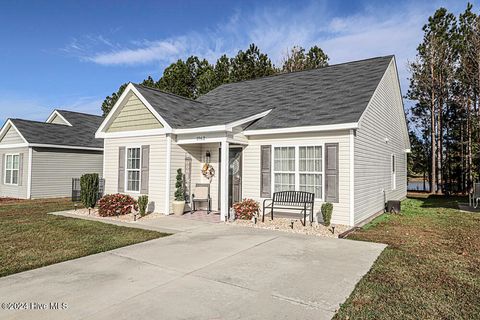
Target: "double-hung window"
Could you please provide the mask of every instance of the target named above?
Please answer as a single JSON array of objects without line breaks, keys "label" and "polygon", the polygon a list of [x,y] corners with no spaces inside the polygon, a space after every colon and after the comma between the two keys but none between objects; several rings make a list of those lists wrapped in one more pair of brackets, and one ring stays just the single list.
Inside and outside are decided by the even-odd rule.
[{"label": "double-hung window", "polygon": [[5,156],[5,175],[4,180],[5,184],[16,185],[18,185],[19,171],[19,155],[17,154],[9,154]]},{"label": "double-hung window", "polygon": [[274,192],[283,191],[294,191],[294,190],[310,192],[315,194],[315,198],[319,199],[323,199],[323,157],[322,146],[280,146],[274,148],[274,168],[273,172],[274,178]]},{"label": "double-hung window", "polygon": [[314,193],[316,198],[322,198],[322,182],[323,178],[322,171],[322,146],[299,146],[299,190]]},{"label": "double-hung window", "polygon": [[141,152],[140,148],[127,148],[127,155],[126,182],[126,190],[132,192],[140,192],[140,180]]}]

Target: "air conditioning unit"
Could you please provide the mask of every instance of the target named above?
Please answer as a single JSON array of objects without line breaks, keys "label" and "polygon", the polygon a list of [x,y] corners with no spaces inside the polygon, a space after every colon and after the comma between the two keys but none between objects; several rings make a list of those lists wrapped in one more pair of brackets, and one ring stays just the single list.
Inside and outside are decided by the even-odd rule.
[{"label": "air conditioning unit", "polygon": [[396,200],[389,200],[388,202],[387,200],[386,211],[386,212],[393,213],[400,213],[401,209],[401,202]]}]

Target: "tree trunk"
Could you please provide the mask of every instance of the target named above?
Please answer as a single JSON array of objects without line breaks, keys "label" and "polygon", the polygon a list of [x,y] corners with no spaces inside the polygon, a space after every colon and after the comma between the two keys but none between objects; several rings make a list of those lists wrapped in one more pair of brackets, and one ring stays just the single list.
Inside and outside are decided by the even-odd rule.
[{"label": "tree trunk", "polygon": [[435,114],[435,96],[433,64],[430,62],[431,79],[432,85],[430,89],[431,91],[431,120],[430,118],[431,124],[431,170],[430,189],[430,193],[435,193],[436,187],[436,137]]},{"label": "tree trunk", "polygon": [[471,101],[469,96],[467,99],[467,186],[468,192],[472,192],[472,138],[471,117],[470,109],[471,107]]}]

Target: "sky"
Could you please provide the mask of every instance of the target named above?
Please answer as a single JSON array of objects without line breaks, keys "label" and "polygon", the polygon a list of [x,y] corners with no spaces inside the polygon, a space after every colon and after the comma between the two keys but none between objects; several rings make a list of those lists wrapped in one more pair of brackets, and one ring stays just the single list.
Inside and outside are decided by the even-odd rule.
[{"label": "sky", "polygon": [[[213,62],[224,53],[232,57],[240,50],[244,50],[253,42],[271,58],[275,65],[281,65],[282,58],[295,44],[308,49],[317,44],[329,55],[331,64],[391,54],[396,55],[403,95],[408,88],[408,62],[414,59],[417,45],[422,41],[422,27],[437,8],[443,6],[456,15],[465,9],[466,1],[400,1],[338,1],[333,0],[317,1],[222,1],[218,0],[200,1],[108,1],[3,1],[0,12],[0,126],[8,117],[44,121],[54,108],[65,109],[97,114],[101,114],[101,104],[104,98],[114,92],[125,82],[140,82],[150,75],[156,80],[161,76],[165,67],[179,59],[184,59],[193,54]],[[475,12],[479,5],[473,0]]]}]

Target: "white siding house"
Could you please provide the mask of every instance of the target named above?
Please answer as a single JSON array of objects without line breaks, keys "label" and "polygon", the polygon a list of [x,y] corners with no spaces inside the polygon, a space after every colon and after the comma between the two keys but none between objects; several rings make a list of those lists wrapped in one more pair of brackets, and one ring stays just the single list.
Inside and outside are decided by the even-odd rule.
[{"label": "white siding house", "polygon": [[[111,111],[97,130],[96,137],[104,140],[104,175],[107,193],[126,193],[136,197],[142,194],[148,194],[152,211],[170,215],[174,196],[176,171],[181,168],[185,175],[187,201],[197,183],[209,183],[213,210],[218,210],[220,220],[229,218],[231,204],[246,197],[261,202],[272,197],[275,192],[290,190],[311,192],[315,195],[314,219],[321,221],[320,208],[323,203],[332,201],[334,208],[332,222],[352,226],[365,221],[384,209],[386,200],[400,200],[406,197],[406,153],[410,150],[408,136],[394,56],[388,56],[352,62],[311,70],[222,85],[194,101],[140,85],[130,83]],[[211,179],[204,178],[200,169],[207,162],[216,172]],[[122,120],[134,117],[134,123]]]}]

